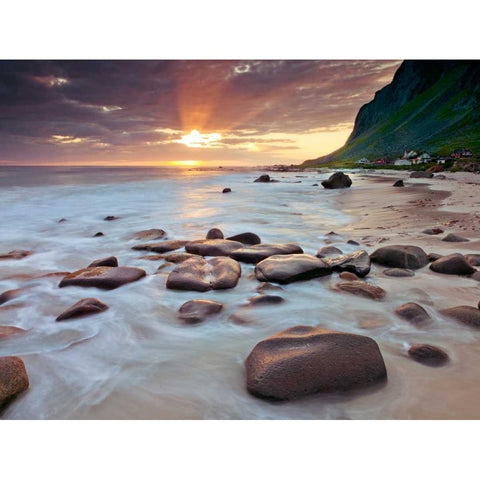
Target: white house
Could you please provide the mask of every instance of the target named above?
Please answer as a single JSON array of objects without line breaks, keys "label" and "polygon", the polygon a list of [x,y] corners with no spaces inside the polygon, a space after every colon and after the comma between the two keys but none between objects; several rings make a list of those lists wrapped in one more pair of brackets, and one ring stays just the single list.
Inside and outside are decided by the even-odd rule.
[{"label": "white house", "polygon": [[407,159],[398,159],[394,161],[394,165],[398,166],[407,165],[412,165],[412,161]]}]

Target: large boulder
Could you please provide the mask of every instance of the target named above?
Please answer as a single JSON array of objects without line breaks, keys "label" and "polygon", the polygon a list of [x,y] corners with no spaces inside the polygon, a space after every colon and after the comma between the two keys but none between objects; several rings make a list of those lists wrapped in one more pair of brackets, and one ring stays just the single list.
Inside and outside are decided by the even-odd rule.
[{"label": "large boulder", "polygon": [[92,262],[88,267],[95,267],[102,266],[117,267],[118,265],[118,261],[116,257],[115,256],[111,256],[105,258],[99,259]]},{"label": "large boulder", "polygon": [[349,176],[341,172],[334,172],[328,179],[321,182],[322,186],[327,189],[333,189],[348,188],[352,185],[352,181]]},{"label": "large boulder", "polygon": [[62,313],[56,318],[56,321],[61,321],[73,319],[84,316],[94,314],[101,313],[109,307],[99,300],[95,298],[87,298],[81,300],[70,307]]},{"label": "large boulder", "polygon": [[435,272],[444,274],[463,275],[469,275],[477,271],[469,264],[464,256],[458,253],[454,253],[449,255],[443,256],[436,260],[430,264],[430,269]]},{"label": "large boulder", "polygon": [[385,365],[377,343],[369,337],[331,331],[309,326],[296,326],[280,332],[258,343],[246,359],[247,389],[251,394],[263,398],[270,398],[280,400],[288,400],[314,393],[346,391],[375,384],[386,379],[387,374]]},{"label": "large boulder", "polygon": [[218,239],[212,239],[210,240],[201,240],[189,242],[185,245],[185,250],[190,253],[202,256],[229,256],[233,252],[243,247],[242,243],[230,240]]},{"label": "large boulder", "polygon": [[381,300],[386,296],[386,292],[380,287],[363,281],[357,280],[359,281],[347,281],[336,284],[336,288],[342,291],[356,295],[368,298],[375,300]]},{"label": "large boulder", "polygon": [[210,300],[202,299],[197,299],[195,300],[191,300],[183,304],[178,311],[178,318],[183,322],[189,324],[195,324],[204,321],[207,317],[218,313],[222,310],[223,306],[221,303]]},{"label": "large boulder", "polygon": [[417,326],[423,326],[430,322],[431,318],[424,308],[416,303],[410,302],[400,306],[395,310],[395,314],[401,318]]},{"label": "large boulder", "polygon": [[370,257],[372,262],[380,264],[385,266],[392,267],[412,269],[418,269],[426,266],[429,262],[427,255],[420,247],[408,245],[391,245],[382,247],[373,252]]},{"label": "large boulder", "polygon": [[246,232],[244,233],[238,234],[227,238],[227,240],[230,240],[239,242],[245,245],[256,245],[261,243],[261,240],[259,236],[254,233],[250,232]]},{"label": "large boulder", "polygon": [[324,262],[331,267],[333,271],[343,272],[344,271],[353,273],[360,277],[365,277],[370,271],[371,265],[370,258],[367,252],[363,250],[359,250],[352,253],[333,257],[323,258]]},{"label": "large boulder", "polygon": [[212,228],[207,232],[206,239],[210,239],[208,240],[215,239],[224,239],[224,235],[222,231],[218,228]]},{"label": "large boulder", "polygon": [[87,267],[87,268],[74,272],[65,276],[61,281],[59,285],[60,288],[68,286],[95,287],[108,290],[117,288],[121,286],[138,280],[147,274],[143,269],[135,267]]},{"label": "large boulder", "polygon": [[422,171],[415,171],[410,174],[410,178],[432,178],[434,173]]},{"label": "large boulder", "polygon": [[8,405],[18,395],[28,389],[29,385],[29,379],[23,362],[19,357],[11,356],[7,356],[3,357],[0,357],[0,409],[2,409]]},{"label": "large boulder", "polygon": [[441,240],[445,242],[469,242],[469,239],[450,233],[443,238]]},{"label": "large boulder", "polygon": [[440,313],[448,317],[456,320],[467,325],[476,327],[480,327],[480,309],[470,306],[458,306],[439,311]]},{"label": "large boulder", "polygon": [[194,257],[181,263],[169,274],[166,284],[167,288],[178,290],[197,291],[204,292],[210,290],[226,289],[235,287],[241,274],[241,268],[238,262],[228,257],[216,257],[207,261],[201,257]]},{"label": "large boulder", "polygon": [[286,284],[301,280],[307,280],[313,278],[327,275],[331,273],[331,267],[326,263],[324,259],[320,259],[312,255],[304,254],[294,254],[290,255],[274,255],[258,263],[255,268],[255,273],[257,280],[264,282],[270,282]]},{"label": "large boulder", "polygon": [[408,351],[408,355],[416,361],[425,365],[434,367],[441,366],[448,362],[449,358],[447,353],[438,347],[426,344],[415,344],[410,347]]},{"label": "large boulder", "polygon": [[164,253],[178,249],[183,247],[189,242],[185,240],[168,240],[166,241],[149,244],[142,244],[133,246],[131,250],[139,250],[152,251],[158,253]]},{"label": "large boulder", "polygon": [[273,255],[286,255],[303,253],[303,249],[296,244],[290,243],[283,244],[262,244],[254,245],[249,247],[241,248],[233,252],[230,256],[234,259],[241,262],[255,264]]}]

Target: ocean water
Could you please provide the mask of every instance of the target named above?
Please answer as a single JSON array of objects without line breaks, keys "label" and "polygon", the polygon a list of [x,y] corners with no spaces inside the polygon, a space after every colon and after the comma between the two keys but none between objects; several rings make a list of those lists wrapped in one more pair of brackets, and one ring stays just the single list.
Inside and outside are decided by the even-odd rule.
[{"label": "ocean water", "polygon": [[[0,291],[25,287],[21,295],[0,308],[0,325],[16,325],[29,331],[0,342],[0,355],[18,355],[24,360],[30,379],[30,389],[10,405],[1,416],[6,419],[327,419],[398,418],[480,418],[478,402],[467,407],[461,407],[477,388],[480,375],[474,368],[465,373],[465,365],[477,365],[480,358],[477,333],[442,319],[434,309],[426,275],[418,274],[407,285],[394,279],[375,279],[376,266],[372,271],[372,281],[389,290],[389,301],[377,302],[332,291],[338,275],[283,286],[284,304],[246,309],[248,298],[256,295],[257,282],[251,265],[242,264],[242,277],[235,289],[202,293],[166,290],[166,279],[173,266],[140,258],[149,253],[131,250],[138,241],[128,239],[131,234],[144,229],[163,228],[171,239],[203,239],[210,228],[218,227],[228,236],[248,231],[257,233],[264,243],[298,242],[306,253],[313,254],[326,243],[328,232],[346,230],[354,219],[339,208],[337,201],[341,191],[328,191],[314,185],[329,175],[314,173],[273,173],[279,183],[259,184],[252,182],[262,171],[211,171],[148,169],[22,168],[6,167],[0,168],[0,204],[2,208],[2,228],[0,232],[0,253],[16,249],[32,250],[35,254],[20,260],[3,260],[0,265]],[[292,402],[274,403],[252,397],[245,389],[244,361],[257,342],[290,326],[313,325],[370,336],[378,342],[388,369],[388,383],[380,388],[346,395],[319,394]],[[39,277],[51,272],[76,271],[96,259],[115,254],[120,264],[145,268],[148,277],[111,291],[73,287],[58,289],[61,276]],[[223,302],[223,312],[199,325],[187,326],[177,321],[177,310],[185,301],[201,297]],[[427,340],[448,350],[453,362],[438,370],[415,363],[404,355],[409,344]],[[394,317],[394,307],[408,301],[420,301],[434,318],[435,325],[425,333]],[[70,321],[55,323],[57,315],[80,299],[94,296],[110,307],[105,313]],[[471,295],[472,280],[460,278],[456,283],[459,297]],[[332,244],[349,253],[359,247],[346,244],[348,236],[337,236]],[[247,319],[247,324],[234,324],[229,318],[233,312]],[[447,279],[439,284],[440,294],[452,288]],[[366,182],[359,178],[355,188],[369,188]],[[119,220],[105,222],[106,215],[116,215]],[[224,186],[233,189],[231,194],[221,194]],[[106,236],[93,238],[100,230]]]}]

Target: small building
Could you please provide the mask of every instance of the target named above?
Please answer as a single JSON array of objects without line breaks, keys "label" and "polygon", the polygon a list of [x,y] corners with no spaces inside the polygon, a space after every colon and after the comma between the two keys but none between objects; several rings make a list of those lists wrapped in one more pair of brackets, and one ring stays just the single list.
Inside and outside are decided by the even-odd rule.
[{"label": "small building", "polygon": [[453,151],[450,155],[451,158],[468,158],[473,156],[473,152],[465,148],[461,148]]},{"label": "small building", "polygon": [[431,156],[427,153],[426,152],[421,155],[420,156],[419,158],[423,160],[424,160],[425,163],[429,163],[431,160]]},{"label": "small building", "polygon": [[446,163],[446,159],[444,158],[440,158],[435,162],[440,165],[440,164],[444,164]]},{"label": "small building", "polygon": [[361,158],[362,159],[356,161],[356,165],[357,164],[369,165],[371,162],[366,158],[365,157]]},{"label": "small building", "polygon": [[406,159],[412,159],[417,157],[418,155],[418,153],[416,151],[412,150],[406,150],[404,153],[403,158]]},{"label": "small building", "polygon": [[385,159],[381,158],[379,159],[377,159],[373,161],[372,162],[373,165],[386,165],[387,163],[387,161]]},{"label": "small building", "polygon": [[407,159],[398,159],[394,161],[394,165],[398,166],[411,165],[412,165],[412,161]]}]

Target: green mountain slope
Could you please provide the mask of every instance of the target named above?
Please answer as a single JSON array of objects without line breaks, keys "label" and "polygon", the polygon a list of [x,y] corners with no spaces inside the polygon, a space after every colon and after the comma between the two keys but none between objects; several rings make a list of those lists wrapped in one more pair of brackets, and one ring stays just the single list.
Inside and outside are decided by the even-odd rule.
[{"label": "green mountain slope", "polygon": [[454,149],[464,147],[480,154],[480,61],[442,61],[416,60],[403,62],[397,71],[391,83],[375,94],[375,98],[359,110],[352,133],[343,147],[327,156],[304,162],[301,166],[312,166],[334,164],[348,164],[362,157],[373,159],[380,157],[389,158],[398,158],[406,150],[426,151],[446,155]]}]

